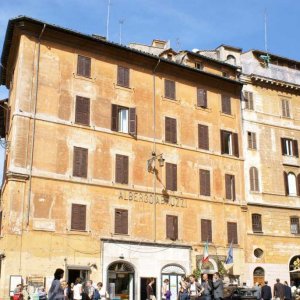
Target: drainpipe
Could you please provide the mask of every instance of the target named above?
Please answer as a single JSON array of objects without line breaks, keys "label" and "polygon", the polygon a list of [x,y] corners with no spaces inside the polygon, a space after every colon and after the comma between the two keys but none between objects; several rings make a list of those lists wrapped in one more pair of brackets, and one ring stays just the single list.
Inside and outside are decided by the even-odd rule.
[{"label": "drainpipe", "polygon": [[[160,63],[160,57],[154,69],[153,70],[153,152],[156,156],[156,85],[155,74],[158,67]],[[154,242],[156,242],[156,171],[155,173],[156,167],[156,158],[154,161],[153,184],[154,206],[154,231]]]},{"label": "drainpipe", "polygon": [[30,166],[29,175],[29,179],[28,200],[28,205],[27,222],[27,226],[29,226],[30,213],[31,203],[31,198],[32,178],[33,158],[35,138],[36,122],[37,101],[38,93],[39,73],[40,57],[40,53],[41,39],[46,27],[45,23],[41,32],[38,38],[38,50],[37,54],[36,71],[35,89],[34,102],[33,124],[32,134],[31,145]]}]

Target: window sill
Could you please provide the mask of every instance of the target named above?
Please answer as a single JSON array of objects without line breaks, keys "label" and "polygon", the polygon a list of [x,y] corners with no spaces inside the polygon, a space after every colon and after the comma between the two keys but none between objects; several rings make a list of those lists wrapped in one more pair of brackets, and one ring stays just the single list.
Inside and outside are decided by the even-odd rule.
[{"label": "window sill", "polygon": [[251,193],[249,194],[261,194],[261,192],[259,191],[250,191],[252,190],[248,191]]},{"label": "window sill", "polygon": [[137,137],[129,133],[122,132],[111,130],[111,132],[120,136],[127,137],[135,138]]},{"label": "window sill", "polygon": [[92,125],[88,124],[79,123],[75,121],[74,124],[80,127],[92,127],[90,126]]},{"label": "window sill", "polygon": [[[232,247],[235,248],[239,248],[239,244],[232,244]],[[230,247],[231,245],[231,243],[227,243],[227,247]]]},{"label": "window sill", "polygon": [[250,151],[257,151],[257,148],[249,148],[248,146],[247,150]]},{"label": "window sill", "polygon": [[180,104],[181,102],[181,100],[180,99],[176,99],[175,97],[175,99],[164,97],[166,96],[161,96],[162,100],[165,101],[177,104]]},{"label": "window sill", "polygon": [[181,146],[181,144],[175,143],[168,141],[162,140],[162,143],[165,144],[169,144],[174,145]]},{"label": "window sill", "polygon": [[239,156],[236,156],[232,154],[222,153],[220,154],[223,156],[233,158],[239,158]]},{"label": "window sill", "polygon": [[264,234],[263,231],[253,231],[252,233],[256,235],[263,235]]},{"label": "window sill", "polygon": [[211,200],[212,196],[210,195],[205,195],[199,194],[199,197],[203,198],[207,200]]},{"label": "window sill", "polygon": [[90,231],[84,230],[78,230],[72,229],[68,229],[68,234],[73,235],[81,235],[86,236],[90,234]]},{"label": "window sill", "polygon": [[228,114],[221,111],[220,110],[220,115],[226,117],[234,119],[237,117],[233,114]]},{"label": "window sill", "polygon": [[249,112],[255,112],[254,107],[253,109],[247,108],[245,108],[243,109]]},{"label": "window sill", "polygon": [[196,105],[194,106],[196,110],[205,111],[203,112],[211,113],[212,111],[212,109],[207,107],[201,107]]},{"label": "window sill", "polygon": [[73,73],[73,77],[77,79],[80,79],[92,82],[95,82],[96,78],[91,77],[87,77],[80,75],[79,75],[75,73]]},{"label": "window sill", "polygon": [[112,180],[112,184],[115,186],[121,186],[119,187],[129,186],[129,183],[121,183],[113,181]]},{"label": "window sill", "polygon": [[118,83],[113,83],[114,87],[114,88],[130,92],[134,93],[132,92],[134,92],[134,88],[132,88],[128,86],[127,88],[127,86],[123,86],[116,84]]},{"label": "window sill", "polygon": [[122,233],[113,233],[114,236],[119,236],[117,237],[122,236],[128,237],[131,236],[127,233],[128,234]]},{"label": "window sill", "polygon": [[281,119],[291,120],[289,121],[293,120],[292,116],[289,117],[285,116],[280,116]]}]

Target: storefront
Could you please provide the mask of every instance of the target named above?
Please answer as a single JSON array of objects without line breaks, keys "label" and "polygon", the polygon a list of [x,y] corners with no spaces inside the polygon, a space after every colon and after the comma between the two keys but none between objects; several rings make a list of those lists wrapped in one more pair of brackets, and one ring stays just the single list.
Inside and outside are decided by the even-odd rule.
[{"label": "storefront", "polygon": [[170,280],[170,284],[172,295],[172,299],[176,299],[180,278],[186,274],[191,274],[191,268],[190,264],[191,246],[186,246],[171,244],[164,244],[137,242],[122,241],[110,239],[101,240],[102,250],[102,273],[103,283],[107,288],[111,298],[116,298],[124,300],[145,300],[147,281],[150,278],[155,278],[155,282],[154,291],[158,300],[161,299],[161,288],[163,280],[167,278]]}]

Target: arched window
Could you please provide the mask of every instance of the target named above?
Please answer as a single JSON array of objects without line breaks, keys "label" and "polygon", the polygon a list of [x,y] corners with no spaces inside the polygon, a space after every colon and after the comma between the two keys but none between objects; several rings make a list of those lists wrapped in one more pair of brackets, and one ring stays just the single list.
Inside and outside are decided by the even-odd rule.
[{"label": "arched window", "polygon": [[231,64],[236,65],[236,58],[232,55],[228,55],[227,58],[227,62]]},{"label": "arched window", "polygon": [[288,195],[292,196],[296,196],[297,195],[296,178],[295,174],[293,173],[288,173],[287,177],[288,185]]},{"label": "arched window", "polygon": [[258,171],[256,167],[251,167],[249,171],[250,179],[250,190],[253,191],[259,191],[259,184]]}]

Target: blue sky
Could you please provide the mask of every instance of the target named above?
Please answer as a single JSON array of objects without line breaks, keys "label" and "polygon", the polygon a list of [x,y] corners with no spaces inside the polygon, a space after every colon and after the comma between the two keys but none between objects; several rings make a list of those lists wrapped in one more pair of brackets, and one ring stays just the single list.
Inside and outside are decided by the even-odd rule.
[{"label": "blue sky", "polygon": [[[300,0],[185,0],[111,0],[110,12],[109,40],[119,42],[119,20],[125,20],[122,29],[122,41],[125,45],[130,42],[138,42],[148,44],[155,38],[169,40],[173,49],[212,49],[223,43],[240,47],[246,50],[254,48],[264,49],[264,13],[267,9],[268,21],[268,40],[269,50],[276,54],[300,60],[300,40],[299,36],[300,20]],[[26,15],[65,27],[89,34],[95,34],[106,35],[107,0],[14,0],[10,1],[0,0],[0,45],[2,46],[8,20],[19,15]],[[0,87],[0,99],[7,96],[7,91],[4,87]]]}]

